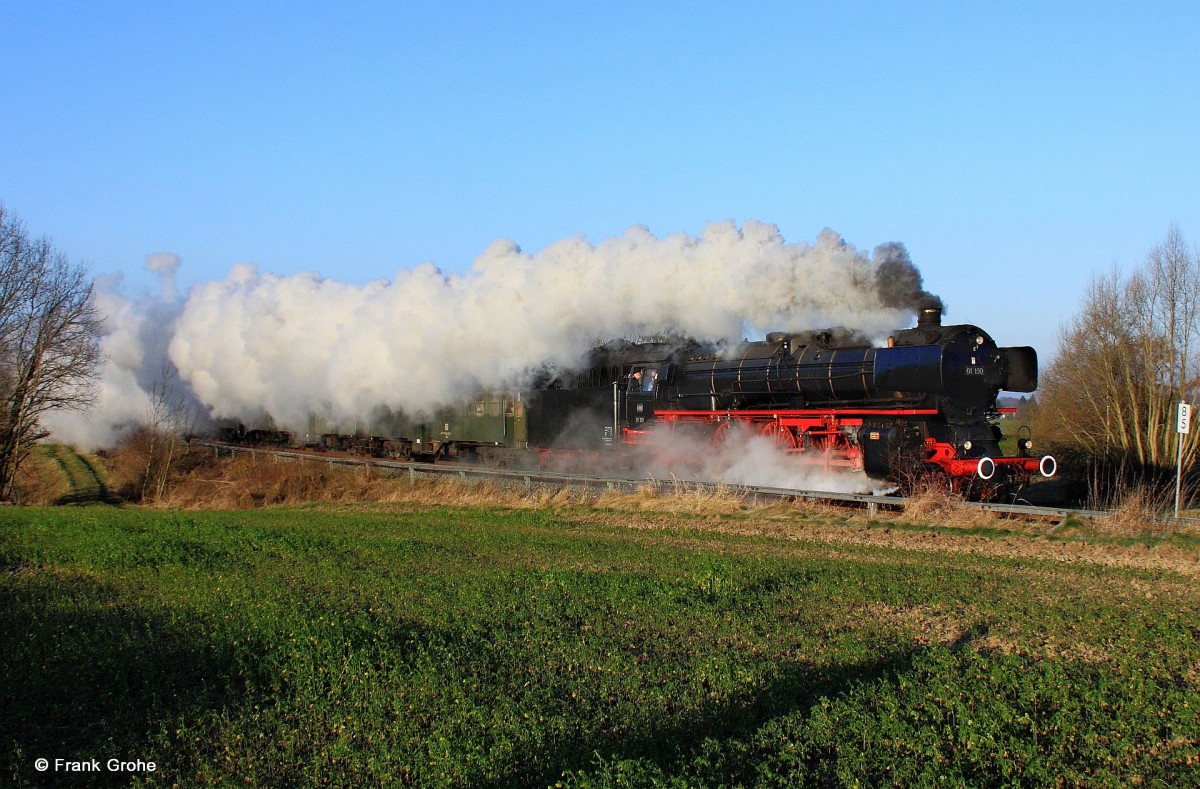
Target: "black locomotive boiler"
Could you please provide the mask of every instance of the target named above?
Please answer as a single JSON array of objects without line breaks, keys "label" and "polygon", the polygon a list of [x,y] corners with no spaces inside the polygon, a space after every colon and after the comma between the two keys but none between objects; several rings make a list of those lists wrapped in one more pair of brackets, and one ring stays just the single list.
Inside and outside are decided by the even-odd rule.
[{"label": "black locomotive boiler", "polygon": [[767,437],[779,450],[834,469],[860,470],[873,479],[897,484],[935,476],[954,489],[987,499],[1029,482],[1033,475],[1052,476],[1057,468],[1052,456],[1035,457],[1029,437],[1020,439],[1012,456],[1001,452],[997,400],[1000,391],[1031,392],[1037,388],[1037,356],[1030,347],[1000,347],[985,331],[971,324],[942,326],[940,307],[922,309],[916,327],[897,331],[879,348],[852,331],[772,333],[765,340],[723,349],[692,342],[611,343],[593,350],[587,367],[529,395],[528,446],[600,448],[611,445],[651,443],[658,431],[683,431],[729,449],[753,435]]}]

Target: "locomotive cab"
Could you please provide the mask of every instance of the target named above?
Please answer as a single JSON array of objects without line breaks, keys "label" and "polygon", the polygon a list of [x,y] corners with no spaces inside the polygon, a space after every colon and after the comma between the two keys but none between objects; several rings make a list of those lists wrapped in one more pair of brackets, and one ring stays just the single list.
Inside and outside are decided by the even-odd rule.
[{"label": "locomotive cab", "polygon": [[664,371],[659,365],[635,366],[629,377],[627,388],[630,395],[654,395],[657,391],[660,379]]},{"label": "locomotive cab", "polygon": [[625,426],[630,429],[639,430],[646,428],[654,419],[654,412],[661,397],[660,389],[665,382],[670,368],[668,364],[639,364],[633,366],[627,380],[624,397]]}]

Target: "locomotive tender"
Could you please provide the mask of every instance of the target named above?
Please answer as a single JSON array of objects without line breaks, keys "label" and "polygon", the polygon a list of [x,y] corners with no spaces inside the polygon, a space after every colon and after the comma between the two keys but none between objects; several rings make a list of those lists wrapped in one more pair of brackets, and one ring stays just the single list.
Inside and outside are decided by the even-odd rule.
[{"label": "locomotive tender", "polygon": [[843,330],[797,334],[777,332],[729,350],[688,342],[612,343],[592,351],[589,367],[572,377],[561,378],[529,397],[528,442],[531,447],[599,448],[608,444],[650,444],[662,430],[682,432],[728,448],[754,434],[768,438],[779,450],[830,468],[861,470],[872,479],[903,484],[931,476],[975,497],[991,498],[1028,483],[1033,475],[1052,476],[1057,468],[1052,456],[1033,457],[1029,437],[1018,439],[1016,456],[1004,456],[1000,448],[998,392],[1033,392],[1037,386],[1037,353],[1030,347],[999,347],[987,333],[972,324],[942,326],[940,306],[922,309],[916,327],[895,332],[884,347],[874,347],[865,337]]}]

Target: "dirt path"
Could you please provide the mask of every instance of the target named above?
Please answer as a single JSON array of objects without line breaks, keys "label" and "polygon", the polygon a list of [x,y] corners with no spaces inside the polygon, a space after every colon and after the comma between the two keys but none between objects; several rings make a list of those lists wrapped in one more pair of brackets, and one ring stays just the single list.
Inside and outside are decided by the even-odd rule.
[{"label": "dirt path", "polygon": [[70,492],[56,500],[54,504],[73,504],[112,503],[115,499],[101,475],[90,461],[70,447],[62,445],[52,445],[47,454],[58,466],[69,484]]}]

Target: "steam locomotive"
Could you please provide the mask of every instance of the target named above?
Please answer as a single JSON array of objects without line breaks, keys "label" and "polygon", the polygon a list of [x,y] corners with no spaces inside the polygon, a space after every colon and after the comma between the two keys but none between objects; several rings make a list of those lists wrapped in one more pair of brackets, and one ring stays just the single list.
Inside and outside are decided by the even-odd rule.
[{"label": "steam locomotive", "polygon": [[901,484],[932,478],[975,498],[995,498],[1029,482],[1034,475],[1053,476],[1057,466],[1053,456],[1034,457],[1029,436],[1017,439],[1015,454],[1006,457],[1000,448],[998,392],[1033,392],[1037,386],[1037,353],[1030,347],[999,347],[987,333],[972,324],[942,326],[940,306],[921,309],[916,327],[895,332],[884,347],[874,347],[865,337],[846,331],[769,334],[765,340],[724,349],[691,342],[611,343],[593,350],[587,367],[573,376],[561,377],[529,396],[527,430],[529,447],[569,446],[597,449],[611,444],[648,445],[664,431],[684,433],[720,447],[733,448],[755,436],[766,438],[780,451],[832,469],[860,470],[872,479]]},{"label": "steam locomotive", "polygon": [[[1050,456],[1034,457],[1030,436],[1019,437],[1010,456],[1001,451],[998,392],[1033,392],[1037,386],[1037,353],[1030,347],[999,347],[987,333],[973,324],[943,325],[940,306],[920,310],[916,327],[896,331],[882,348],[850,330],[770,334],[763,340],[728,348],[678,338],[644,342],[614,341],[593,349],[581,368],[568,374],[549,375],[525,393],[483,392],[476,399],[416,420],[395,413],[371,423],[371,434],[343,435],[325,426],[310,425],[305,441],[294,441],[286,431],[266,431],[274,443],[304,443],[311,449],[433,462],[449,460],[521,465],[572,458],[636,466],[663,445],[663,437],[682,437],[692,449],[737,453],[752,441],[769,441],[779,453],[830,470],[860,471],[889,487],[931,480],[976,499],[997,499],[1029,483],[1034,475],[1054,476],[1057,462]],[[222,439],[242,442],[259,433],[241,427],[223,432]]]}]

